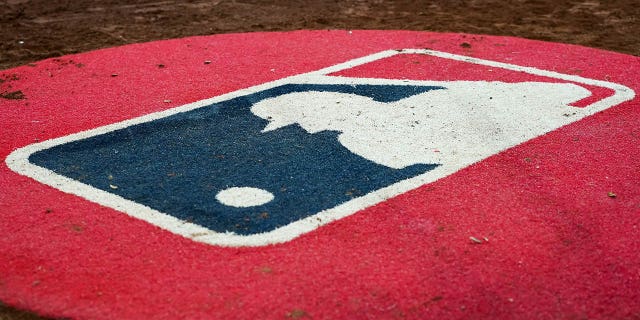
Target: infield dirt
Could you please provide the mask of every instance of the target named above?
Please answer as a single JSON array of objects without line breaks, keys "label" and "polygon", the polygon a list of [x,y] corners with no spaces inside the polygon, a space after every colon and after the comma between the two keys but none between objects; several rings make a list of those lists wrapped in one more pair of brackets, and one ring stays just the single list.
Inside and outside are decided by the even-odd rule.
[{"label": "infield dirt", "polygon": [[602,1],[484,0],[381,1],[377,0],[317,1],[302,0],[282,1],[265,0],[225,1],[133,1],[119,0],[99,1],[81,0],[77,1],[59,0],[5,0],[0,3],[0,60],[0,70],[52,57],[132,43],[199,35],[239,32],[309,29],[391,29],[439,31],[516,36],[533,39],[578,44],[640,56],[640,6],[633,0]]}]

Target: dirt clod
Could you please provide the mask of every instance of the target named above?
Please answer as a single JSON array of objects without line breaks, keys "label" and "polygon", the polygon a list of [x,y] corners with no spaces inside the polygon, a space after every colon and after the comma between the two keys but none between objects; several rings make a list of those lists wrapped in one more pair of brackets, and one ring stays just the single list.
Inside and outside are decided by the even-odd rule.
[{"label": "dirt clod", "polygon": [[482,244],[483,242],[483,241],[475,237],[472,236],[468,239],[470,239],[472,243],[477,244]]},{"label": "dirt clod", "polygon": [[21,90],[16,90],[18,91],[6,92],[0,93],[0,98],[11,100],[21,100],[26,99],[25,95],[24,94]]},{"label": "dirt clod", "polygon": [[309,318],[309,314],[304,310],[300,309],[295,309],[293,310],[287,314],[287,318],[295,319],[308,318]]}]

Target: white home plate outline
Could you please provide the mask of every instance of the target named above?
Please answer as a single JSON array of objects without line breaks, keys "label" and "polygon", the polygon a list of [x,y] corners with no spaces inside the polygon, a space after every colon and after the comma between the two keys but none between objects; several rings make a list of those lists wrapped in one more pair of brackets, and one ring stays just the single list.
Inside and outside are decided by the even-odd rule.
[{"label": "white home plate outline", "polygon": [[[90,186],[57,174],[51,170],[31,164],[28,159],[31,154],[62,144],[103,134],[130,126],[155,120],[282,85],[299,83],[330,84],[438,85],[443,82],[340,77],[327,75],[343,70],[399,54],[422,54],[547,77],[578,83],[612,89],[615,93],[611,96],[577,110],[577,114],[569,118],[560,127],[634,98],[635,94],[633,90],[620,84],[538,69],[425,49],[384,50],[383,51],[312,72],[292,76],[166,110],[81,132],[33,144],[17,149],[4,160],[11,170],[62,191],[119,211],[195,241],[220,246],[261,246],[285,242],[333,221],[343,218],[388,199],[437,180],[456,172],[491,155],[484,155],[477,157],[460,157],[449,161],[424,174],[407,179],[388,186],[268,232],[250,235],[239,235],[229,232],[223,233],[215,232],[203,227],[174,217],[111,193]],[[513,144],[501,151],[517,145]]]}]

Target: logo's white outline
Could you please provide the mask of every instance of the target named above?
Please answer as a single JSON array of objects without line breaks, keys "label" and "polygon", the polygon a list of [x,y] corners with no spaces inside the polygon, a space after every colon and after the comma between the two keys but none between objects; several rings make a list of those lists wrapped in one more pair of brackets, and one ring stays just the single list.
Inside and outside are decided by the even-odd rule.
[{"label": "logo's white outline", "polygon": [[230,232],[224,233],[215,232],[201,226],[181,220],[143,205],[57,174],[51,170],[31,164],[28,160],[29,156],[36,152],[66,143],[87,138],[199,108],[223,101],[286,84],[297,83],[332,84],[360,84],[438,85],[443,82],[337,77],[329,74],[399,54],[423,54],[481,65],[521,72],[589,85],[604,87],[615,91],[613,95],[583,108],[563,125],[570,123],[634,98],[635,92],[627,87],[619,84],[533,68],[424,49],[405,49],[384,51],[352,60],[313,72],[292,76],[170,109],[81,132],[33,144],[17,149],[4,160],[11,170],[67,193],[73,194],[96,203],[119,211],[195,241],[222,246],[261,246],[285,242],[311,231],[321,226],[350,215],[388,199],[442,178],[483,159],[469,158],[454,159],[449,163],[443,164],[424,174],[401,181],[287,225],[265,233],[250,235],[238,235]]}]

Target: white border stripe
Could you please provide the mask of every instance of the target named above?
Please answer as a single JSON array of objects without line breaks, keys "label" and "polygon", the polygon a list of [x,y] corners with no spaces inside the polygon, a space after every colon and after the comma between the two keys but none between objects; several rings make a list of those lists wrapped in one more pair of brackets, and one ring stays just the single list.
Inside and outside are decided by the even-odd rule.
[{"label": "white border stripe", "polygon": [[139,124],[144,123],[207,106],[219,102],[261,91],[285,84],[298,83],[331,84],[346,84],[373,83],[419,85],[436,85],[436,82],[426,81],[355,78],[331,76],[327,75],[333,73],[399,54],[423,54],[553,78],[612,89],[616,94],[583,108],[579,115],[570,121],[576,121],[584,117],[634,98],[635,94],[631,89],[619,84],[510,64],[423,49],[405,49],[384,51],[304,74],[289,77],[240,90],[163,111],[41,142],[29,145],[16,150],[9,155],[5,161],[9,169],[65,192],[122,212],[198,242],[223,246],[261,246],[285,242],[333,221],[343,218],[388,199],[442,178],[483,159],[468,158],[464,159],[452,159],[451,163],[444,164],[424,174],[404,180],[297,221],[269,232],[245,236],[232,233],[219,233],[195,224],[181,220],[148,207],[113,194],[65,177],[45,168],[34,165],[27,160],[33,153],[63,144],[92,137]]}]

